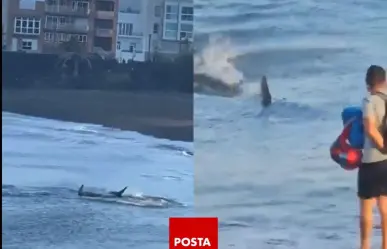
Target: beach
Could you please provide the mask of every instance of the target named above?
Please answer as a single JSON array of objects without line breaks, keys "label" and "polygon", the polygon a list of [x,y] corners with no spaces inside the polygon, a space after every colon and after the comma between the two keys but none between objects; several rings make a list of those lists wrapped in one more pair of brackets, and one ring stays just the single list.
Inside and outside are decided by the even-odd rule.
[{"label": "beach", "polygon": [[134,131],[138,132],[142,134],[171,140],[186,141],[193,141],[193,98],[191,94],[173,93],[155,93],[116,91],[84,90],[40,90],[32,89],[15,90],[3,89],[2,96],[2,111],[44,118],[81,123],[97,124],[118,129]]}]

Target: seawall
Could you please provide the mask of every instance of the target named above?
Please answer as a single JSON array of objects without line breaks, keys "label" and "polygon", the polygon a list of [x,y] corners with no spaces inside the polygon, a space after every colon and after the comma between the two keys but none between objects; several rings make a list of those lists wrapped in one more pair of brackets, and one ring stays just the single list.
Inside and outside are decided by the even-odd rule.
[{"label": "seawall", "polygon": [[193,141],[193,55],[182,56],[172,61],[130,62],[123,64],[119,64],[114,60],[103,60],[99,58],[88,58],[91,68],[84,59],[79,65],[76,76],[74,76],[74,63],[70,62],[64,63],[58,55],[34,54],[11,52],[3,52],[2,61],[2,110],[8,112],[67,121],[96,124],[127,130],[136,131],[148,135],[172,140]]},{"label": "seawall", "polygon": [[184,141],[193,141],[193,100],[191,94],[167,93],[138,93],[111,91],[87,90],[3,90],[2,95],[2,110],[4,111],[27,115],[67,121],[96,124],[126,130],[136,131],[143,134],[165,139]]}]

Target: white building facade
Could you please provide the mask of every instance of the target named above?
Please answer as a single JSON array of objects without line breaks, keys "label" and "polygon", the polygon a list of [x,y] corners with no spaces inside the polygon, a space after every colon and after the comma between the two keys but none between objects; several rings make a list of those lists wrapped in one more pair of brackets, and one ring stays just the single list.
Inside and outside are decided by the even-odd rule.
[{"label": "white building facade", "polygon": [[194,21],[193,14],[193,0],[120,0],[117,30],[117,45],[116,54],[117,60],[121,62],[130,60],[139,61],[151,60],[152,54],[157,53],[174,56],[181,52],[182,42],[193,42],[193,25]]},{"label": "white building facade", "polygon": [[194,21],[193,12],[193,6],[192,1],[172,0],[166,0],[164,4],[164,8],[163,37],[164,40],[175,41],[180,41],[186,39],[193,42],[193,19]]},{"label": "white building facade", "polygon": [[146,0],[139,1],[133,0],[121,0],[120,3],[118,17],[117,30],[117,34],[116,57],[119,62],[126,62],[131,60],[138,61],[146,61],[146,31],[144,25],[143,20],[146,15],[144,8]]}]

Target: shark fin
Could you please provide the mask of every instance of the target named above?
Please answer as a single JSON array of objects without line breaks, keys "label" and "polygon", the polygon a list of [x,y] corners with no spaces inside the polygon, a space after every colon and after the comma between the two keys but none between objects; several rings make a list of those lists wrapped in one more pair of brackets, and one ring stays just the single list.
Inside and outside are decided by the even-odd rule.
[{"label": "shark fin", "polygon": [[78,191],[78,195],[80,196],[84,193],[83,192],[84,185],[82,184]]},{"label": "shark fin", "polygon": [[123,194],[127,188],[128,187],[124,187],[124,188],[116,193],[116,194],[118,197],[122,197]]},{"label": "shark fin", "polygon": [[127,188],[127,187],[123,188],[122,190],[118,191],[110,191],[109,193],[117,197],[122,197],[123,194]]},{"label": "shark fin", "polygon": [[262,99],[261,102],[264,108],[268,106],[272,103],[272,99],[269,88],[267,81],[267,80],[266,76],[263,76],[261,80],[261,95]]}]

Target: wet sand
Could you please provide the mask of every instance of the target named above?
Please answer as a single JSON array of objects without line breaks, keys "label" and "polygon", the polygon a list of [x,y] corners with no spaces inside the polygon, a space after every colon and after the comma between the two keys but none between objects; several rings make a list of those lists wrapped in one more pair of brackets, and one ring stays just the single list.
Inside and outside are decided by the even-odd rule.
[{"label": "wet sand", "polygon": [[2,111],[10,112],[39,117],[75,122],[96,124],[126,130],[136,131],[143,134],[166,139],[184,141],[193,141],[193,97],[191,94],[171,93],[145,93],[87,90],[11,90],[3,89],[2,96]]}]

